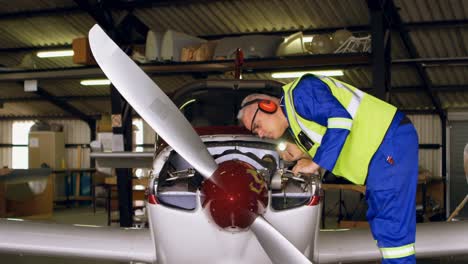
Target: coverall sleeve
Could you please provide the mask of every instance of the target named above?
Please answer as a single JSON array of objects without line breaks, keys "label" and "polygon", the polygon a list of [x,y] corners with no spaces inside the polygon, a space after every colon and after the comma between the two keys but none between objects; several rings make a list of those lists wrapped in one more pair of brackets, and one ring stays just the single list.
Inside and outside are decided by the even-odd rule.
[{"label": "coverall sleeve", "polygon": [[301,80],[293,92],[293,99],[296,112],[303,118],[317,123],[328,128],[323,136],[321,144],[312,160],[323,168],[332,171],[334,167],[349,133],[352,125],[352,119],[349,113],[333,95],[329,87],[322,81],[318,78],[313,76],[307,76]]}]

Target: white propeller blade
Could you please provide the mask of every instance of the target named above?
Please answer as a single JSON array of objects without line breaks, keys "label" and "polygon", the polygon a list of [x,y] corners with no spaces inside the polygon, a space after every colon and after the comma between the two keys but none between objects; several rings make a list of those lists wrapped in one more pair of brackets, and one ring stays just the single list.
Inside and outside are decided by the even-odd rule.
[{"label": "white propeller blade", "polygon": [[259,216],[255,220],[250,227],[252,231],[256,236],[261,245],[269,257],[272,262],[276,264],[288,263],[303,264],[311,264],[312,262],[308,259],[289,241],[270,224],[263,217]]},{"label": "white propeller blade", "polygon": [[89,31],[89,39],[92,52],[98,64],[105,74],[120,93],[146,122],[171,146],[189,163],[206,178],[209,178],[216,169],[217,165],[194,129],[170,99],[165,94],[139,66],[128,57],[97,24]]}]

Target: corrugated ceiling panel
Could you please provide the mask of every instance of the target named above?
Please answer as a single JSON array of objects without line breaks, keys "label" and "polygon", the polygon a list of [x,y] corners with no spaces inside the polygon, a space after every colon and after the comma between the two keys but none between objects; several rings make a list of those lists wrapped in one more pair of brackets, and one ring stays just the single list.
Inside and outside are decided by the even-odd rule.
[{"label": "corrugated ceiling panel", "polygon": [[408,53],[405,47],[404,46],[399,33],[397,32],[392,32],[391,36],[392,40],[391,45],[391,57],[394,59],[408,58]]},{"label": "corrugated ceiling panel", "polygon": [[5,98],[24,97],[37,97],[32,93],[28,93],[24,92],[24,89],[22,84],[18,83],[6,83],[0,82],[0,98]]},{"label": "corrugated ceiling panel", "polygon": [[6,67],[14,69],[23,70],[45,69],[52,68],[73,67],[81,65],[74,64],[71,57],[42,58],[37,57],[36,52],[28,52],[30,53],[22,52],[17,53],[2,53],[0,56],[0,63]]},{"label": "corrugated ceiling panel", "polygon": [[5,102],[3,108],[0,108],[0,116],[8,116],[39,115],[48,115],[52,114],[56,115],[67,114],[59,108],[45,101],[32,101],[30,102],[15,102],[13,103]]},{"label": "corrugated ceiling panel", "polygon": [[109,99],[89,100],[75,100],[69,101],[70,104],[82,112],[88,115],[99,114],[110,114],[111,112],[111,106],[110,97]]},{"label": "corrugated ceiling panel", "polygon": [[406,1],[408,0],[395,0],[395,5],[400,8],[400,15],[403,21],[406,22],[429,21],[434,20],[443,20],[464,19],[468,18],[468,2],[464,0],[436,1],[420,0]]},{"label": "corrugated ceiling panel", "polygon": [[425,68],[430,78],[433,85],[468,85],[468,66],[441,66],[439,67],[433,67]]},{"label": "corrugated ceiling panel", "polygon": [[367,7],[364,1],[356,0],[347,0],[336,2],[315,0],[311,1],[293,0],[295,1],[267,0],[252,1],[248,0],[236,0],[234,1],[217,1],[209,3],[194,3],[181,6],[171,6],[136,10],[135,14],[146,24],[151,28],[158,31],[163,31],[167,29],[172,29],[195,35],[207,35],[237,33],[310,29],[328,27],[343,27],[351,25],[368,24],[368,14]]},{"label": "corrugated ceiling panel", "polygon": [[418,74],[414,67],[406,66],[400,66],[396,67],[392,67],[391,78],[391,87],[412,86],[417,86],[421,85],[420,79]]},{"label": "corrugated ceiling panel", "polygon": [[58,8],[71,7],[76,6],[73,0],[33,0],[35,1],[27,0],[18,0],[12,1],[6,0],[2,0],[0,6],[0,13],[8,13],[28,11],[46,9]]},{"label": "corrugated ceiling panel", "polygon": [[52,94],[56,96],[93,96],[110,95],[110,86],[84,86],[80,84],[80,80],[72,79],[68,80],[40,80],[39,85]]},{"label": "corrugated ceiling panel", "polygon": [[0,20],[0,34],[3,36],[0,39],[0,47],[6,48],[9,47],[36,46],[61,45],[70,44],[74,38],[87,35],[88,30],[96,23],[90,16],[85,13],[79,14],[73,13],[60,16],[43,16],[27,18]]},{"label": "corrugated ceiling panel", "polygon": [[[468,29],[464,28],[455,28],[413,30],[410,34],[420,56],[423,57],[443,57],[468,56],[468,49],[466,43],[468,43]],[[394,2],[400,8],[400,14],[404,22],[437,21],[461,19],[468,19],[468,2],[463,0],[439,1],[428,1],[424,0],[410,1],[398,0]]]},{"label": "corrugated ceiling panel", "polygon": [[440,98],[441,102],[443,108],[456,109],[464,108],[468,108],[468,88],[466,92],[450,92],[438,93],[438,97]]},{"label": "corrugated ceiling panel", "polygon": [[164,92],[169,94],[173,92],[177,89],[188,83],[192,82],[194,80],[191,75],[179,75],[175,76],[153,76],[152,78],[153,80]]},{"label": "corrugated ceiling panel", "polygon": [[369,68],[356,68],[352,69],[349,69],[344,71],[344,76],[338,77],[336,78],[342,81],[350,84],[358,88],[363,89],[370,88],[372,85],[372,74]]},{"label": "corrugated ceiling panel", "polygon": [[416,109],[420,109],[424,110],[431,109],[433,108],[432,104],[428,96],[424,93],[416,92],[417,93],[409,92],[406,92],[402,93],[393,93],[391,99],[391,103],[401,109],[410,109],[412,110]]},{"label": "corrugated ceiling panel", "polygon": [[450,29],[442,29],[422,30],[414,31],[410,32],[410,36],[417,50],[420,57],[455,57],[468,56],[468,49],[467,45],[468,41],[468,29],[464,28],[452,28]]}]

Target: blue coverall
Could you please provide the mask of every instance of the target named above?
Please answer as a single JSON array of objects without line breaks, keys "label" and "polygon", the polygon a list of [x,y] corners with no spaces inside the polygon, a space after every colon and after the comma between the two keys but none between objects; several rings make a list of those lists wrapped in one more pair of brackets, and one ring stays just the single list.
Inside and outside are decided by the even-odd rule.
[{"label": "blue coverall", "polygon": [[[369,165],[366,183],[366,198],[368,205],[367,217],[374,238],[383,255],[382,263],[386,264],[395,263],[415,263],[414,247],[415,237],[416,214],[415,201],[418,171],[418,138],[415,128],[402,112],[398,110],[380,146],[374,155]],[[351,118],[350,114],[332,94],[327,85],[313,75],[302,79],[293,92],[294,106],[297,113],[302,117],[326,127],[328,118]],[[332,171],[347,137],[349,133],[348,129],[328,128],[324,136],[321,144],[312,160],[323,168]],[[282,106],[283,112],[286,113],[286,108]],[[347,175],[337,175],[345,177]]]}]

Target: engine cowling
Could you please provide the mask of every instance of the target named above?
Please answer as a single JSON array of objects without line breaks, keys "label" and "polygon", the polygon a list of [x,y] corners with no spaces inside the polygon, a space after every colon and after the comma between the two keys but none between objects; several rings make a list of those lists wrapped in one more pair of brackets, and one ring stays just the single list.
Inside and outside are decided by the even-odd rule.
[{"label": "engine cowling", "polygon": [[238,160],[228,160],[219,164],[218,168],[210,178],[204,181],[201,189],[204,199],[202,205],[213,221],[221,228],[231,231],[240,231],[249,227],[257,216],[264,213],[268,202],[268,190],[267,185],[262,175],[258,174],[255,168],[248,163]]}]

